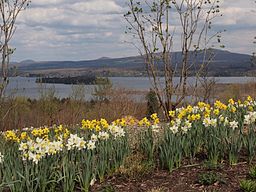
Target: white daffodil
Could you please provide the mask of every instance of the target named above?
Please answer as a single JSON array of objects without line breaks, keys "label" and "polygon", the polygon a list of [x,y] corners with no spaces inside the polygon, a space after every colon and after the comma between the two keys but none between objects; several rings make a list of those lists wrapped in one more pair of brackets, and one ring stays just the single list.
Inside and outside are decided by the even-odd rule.
[{"label": "white daffodil", "polygon": [[96,148],[95,142],[91,140],[87,143],[87,149],[92,150]]},{"label": "white daffodil", "polygon": [[173,126],[171,126],[170,129],[174,135],[175,134],[179,131],[178,130],[179,127],[175,125]]},{"label": "white daffodil", "polygon": [[238,122],[234,121],[233,121],[229,123],[229,125],[234,131],[234,129],[238,128]]},{"label": "white daffodil", "polygon": [[245,125],[249,125],[255,123],[256,119],[256,112],[249,112],[248,114],[244,116],[244,123]]},{"label": "white daffodil", "polygon": [[187,133],[188,131],[192,126],[192,125],[189,121],[185,121],[184,126],[181,126],[181,129],[183,133]]},{"label": "white daffodil", "polygon": [[211,119],[210,118],[206,118],[203,120],[203,124],[205,127],[209,127],[211,124]]},{"label": "white daffodil", "polygon": [[211,127],[216,127],[217,125],[217,119],[205,118],[203,121],[203,125],[206,127],[213,126]]},{"label": "white daffodil", "polygon": [[0,163],[3,163],[4,159],[4,157],[0,151]]},{"label": "white daffodil", "polygon": [[110,125],[108,128],[108,129],[110,132],[115,138],[120,137],[121,137],[125,136],[125,132],[123,128],[119,126],[114,125]]},{"label": "white daffodil", "polygon": [[[107,132],[103,131],[102,131],[100,132],[99,133],[98,138],[102,140],[105,140],[109,139],[109,134]],[[90,139],[93,141],[95,140]]]},{"label": "white daffodil", "polygon": [[67,144],[66,145],[68,150],[69,150],[77,148],[78,150],[85,149],[86,147],[86,143],[83,138],[77,136],[77,134],[70,134],[70,138],[67,140]]},{"label": "white daffodil", "polygon": [[175,125],[178,126],[180,126],[181,125],[181,121],[178,117],[175,121]]},{"label": "white daffodil", "polygon": [[98,140],[98,136],[94,134],[91,135],[91,140],[93,141],[97,141]]},{"label": "white daffodil", "polygon": [[24,151],[28,149],[28,144],[23,142],[21,142],[19,146],[19,151]]},{"label": "white daffodil", "polygon": [[214,127],[218,126],[217,125],[217,119],[211,119],[211,125]]},{"label": "white daffodil", "polygon": [[34,162],[32,163],[38,164],[39,160],[43,157],[39,154],[33,153],[30,151],[28,153],[28,160],[32,160]]}]

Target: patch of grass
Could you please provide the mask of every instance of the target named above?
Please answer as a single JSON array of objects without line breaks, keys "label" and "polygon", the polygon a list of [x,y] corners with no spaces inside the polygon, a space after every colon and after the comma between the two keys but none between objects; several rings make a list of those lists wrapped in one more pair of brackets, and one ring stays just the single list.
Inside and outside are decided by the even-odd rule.
[{"label": "patch of grass", "polygon": [[255,192],[256,190],[256,182],[252,180],[241,180],[240,183],[240,189],[245,192]]},{"label": "patch of grass", "polygon": [[251,179],[256,179],[256,166],[252,166],[254,167],[251,167],[249,171],[249,175]]},{"label": "patch of grass", "polygon": [[199,174],[198,179],[198,183],[202,185],[211,185],[217,182],[224,183],[225,183],[225,182],[221,176],[213,172],[206,172],[208,173],[203,173]]},{"label": "patch of grass", "polygon": [[215,170],[220,169],[224,166],[220,164],[215,164],[209,161],[205,161],[203,165],[204,168],[208,170]]},{"label": "patch of grass", "polygon": [[143,176],[152,172],[155,166],[153,162],[145,161],[143,155],[139,153],[135,153],[137,154],[132,154],[128,156],[125,160],[124,165],[123,165],[119,168],[117,172],[131,179],[134,179],[139,178]]}]

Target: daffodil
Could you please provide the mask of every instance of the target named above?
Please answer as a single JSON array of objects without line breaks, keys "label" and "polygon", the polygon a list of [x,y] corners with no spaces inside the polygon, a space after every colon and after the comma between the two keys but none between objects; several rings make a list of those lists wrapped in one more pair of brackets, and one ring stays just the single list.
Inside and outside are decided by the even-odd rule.
[{"label": "daffodil", "polygon": [[248,114],[244,116],[244,123],[245,125],[249,125],[255,123],[256,119],[256,112],[249,112]]},{"label": "daffodil", "polygon": [[[100,132],[99,133],[98,138],[102,140],[106,140],[109,139],[109,134],[107,132],[103,131],[102,131]],[[91,140],[93,141],[92,138]]]},{"label": "daffodil", "polygon": [[1,165],[4,161],[4,157],[2,153],[0,151],[0,163]]},{"label": "daffodil", "polygon": [[170,129],[174,135],[175,134],[179,132],[178,131],[179,127],[176,125],[174,125],[170,127]]},{"label": "daffodil", "polygon": [[110,132],[115,138],[120,137],[124,137],[125,136],[125,132],[123,128],[119,126],[111,125],[108,127],[108,129]]},{"label": "daffodil", "polygon": [[203,125],[206,127],[213,126],[211,127],[216,127],[217,125],[217,119],[205,118],[203,121]]},{"label": "daffodil", "polygon": [[80,137],[76,134],[70,134],[70,138],[67,140],[67,144],[66,145],[68,150],[76,149],[81,150],[86,148],[86,143],[84,139]]},{"label": "daffodil", "polygon": [[173,118],[174,116],[175,118],[175,111],[169,111],[169,116]]},{"label": "daffodil", "polygon": [[4,136],[7,141],[20,142],[20,140],[18,136],[16,135],[15,131],[11,130],[10,131],[6,131],[4,134]]},{"label": "daffodil", "polygon": [[87,148],[88,150],[92,150],[96,148],[95,142],[90,140],[87,144]]},{"label": "daffodil", "polygon": [[238,128],[238,122],[237,121],[233,121],[229,123],[229,125],[233,130],[237,128]]}]

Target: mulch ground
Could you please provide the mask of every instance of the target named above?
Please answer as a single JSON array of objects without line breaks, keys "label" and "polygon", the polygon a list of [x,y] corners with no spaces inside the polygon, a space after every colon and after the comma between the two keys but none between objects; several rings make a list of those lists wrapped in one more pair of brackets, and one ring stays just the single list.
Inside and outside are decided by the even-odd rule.
[{"label": "mulch ground", "polygon": [[[218,165],[220,166],[214,168],[210,168],[204,165],[185,166],[175,170],[170,173],[167,171],[159,170],[155,170],[148,174],[140,177],[136,179],[131,179],[124,177],[126,176],[118,175],[112,176],[108,178],[102,183],[96,182],[90,191],[101,192],[154,192],[154,190],[158,192],[195,192],[199,191],[210,192],[240,192],[239,182],[247,177],[250,166],[246,163],[240,163],[240,164],[232,166],[224,164]],[[199,184],[198,179],[199,175],[210,172],[217,174],[221,179],[221,181],[218,181],[210,185],[205,185]]]}]

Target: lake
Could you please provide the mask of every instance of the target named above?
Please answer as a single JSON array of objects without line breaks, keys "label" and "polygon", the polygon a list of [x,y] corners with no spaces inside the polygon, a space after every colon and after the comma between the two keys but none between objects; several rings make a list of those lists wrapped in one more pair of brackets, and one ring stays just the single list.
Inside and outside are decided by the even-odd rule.
[{"label": "lake", "polygon": [[[33,77],[11,77],[10,81],[6,91],[6,95],[11,96],[9,95],[16,96],[22,96],[30,98],[35,99],[40,97],[40,91],[54,90],[56,97],[61,98],[65,98],[70,96],[75,88],[82,85],[77,85],[55,84],[39,84],[35,82],[37,78]],[[138,90],[147,91],[151,88],[151,84],[147,77],[111,77],[109,78],[112,82],[114,87],[131,89]],[[241,83],[256,82],[256,77],[215,77],[216,83]],[[89,100],[92,98],[92,94],[94,89],[94,85],[85,85],[85,91],[86,99]],[[189,77],[188,81],[192,86],[195,81],[195,77]],[[174,82],[178,82],[180,78],[175,77]]]}]

